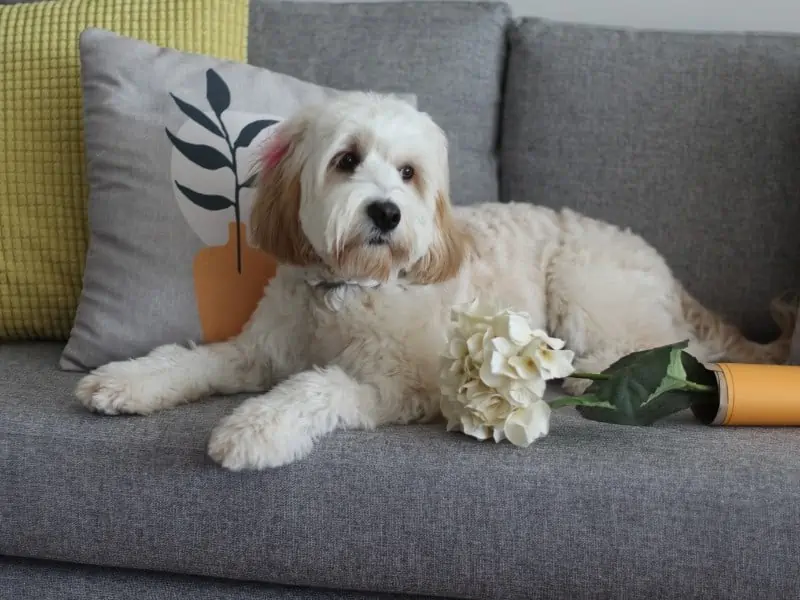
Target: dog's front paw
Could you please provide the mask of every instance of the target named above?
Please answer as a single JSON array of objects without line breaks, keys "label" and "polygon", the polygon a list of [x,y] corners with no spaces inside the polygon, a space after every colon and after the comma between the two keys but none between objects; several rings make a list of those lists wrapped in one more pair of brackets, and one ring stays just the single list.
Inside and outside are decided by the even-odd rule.
[{"label": "dog's front paw", "polygon": [[298,428],[296,423],[291,423],[288,415],[281,415],[277,410],[262,406],[249,407],[246,403],[217,425],[212,432],[208,446],[208,454],[217,463],[227,469],[234,471],[253,469],[257,470],[282,466],[293,462],[307,455],[313,447],[313,438]]},{"label": "dog's front paw", "polygon": [[146,374],[136,367],[136,361],[110,363],[94,371],[80,380],[74,392],[81,404],[91,411],[109,415],[128,414],[150,414],[159,408],[159,399],[155,389],[148,385]]}]

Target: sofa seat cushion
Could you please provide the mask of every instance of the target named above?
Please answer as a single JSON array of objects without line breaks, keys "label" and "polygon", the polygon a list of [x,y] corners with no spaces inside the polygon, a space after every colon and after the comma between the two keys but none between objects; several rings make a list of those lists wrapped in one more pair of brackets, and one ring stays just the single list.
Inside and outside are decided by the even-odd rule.
[{"label": "sofa seat cushion", "polygon": [[276,470],[231,474],[207,459],[204,448],[211,427],[238,402],[238,398],[214,399],[149,417],[105,417],[88,413],[72,400],[71,391],[80,375],[58,371],[59,344],[1,344],[0,354],[0,554],[295,585],[392,593],[411,593],[485,599],[611,597],[787,598],[800,596],[800,458],[800,433],[795,429],[727,429],[702,426],[685,413],[651,428],[615,426],[583,420],[570,410],[554,415],[550,436],[523,450],[506,444],[482,443],[445,430],[441,424],[387,428],[372,432],[340,432],[322,440],[308,459]]}]

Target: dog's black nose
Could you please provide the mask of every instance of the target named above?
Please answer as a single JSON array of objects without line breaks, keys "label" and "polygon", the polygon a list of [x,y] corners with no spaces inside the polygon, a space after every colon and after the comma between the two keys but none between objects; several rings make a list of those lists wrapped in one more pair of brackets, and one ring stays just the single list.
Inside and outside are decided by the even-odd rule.
[{"label": "dog's black nose", "polygon": [[386,233],[395,229],[401,221],[401,212],[398,206],[392,201],[372,201],[366,208],[367,215],[381,233]]}]

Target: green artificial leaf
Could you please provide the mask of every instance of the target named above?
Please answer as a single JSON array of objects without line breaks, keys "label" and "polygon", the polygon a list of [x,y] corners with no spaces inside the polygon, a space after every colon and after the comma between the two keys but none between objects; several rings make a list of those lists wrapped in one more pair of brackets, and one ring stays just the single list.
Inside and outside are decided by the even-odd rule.
[{"label": "green artificial leaf", "polygon": [[[665,367],[668,362],[668,350],[674,348],[682,349],[688,346],[688,341],[683,341],[677,343],[631,353],[620,358],[601,373],[609,376],[630,369],[634,364],[639,370],[644,362],[665,361]],[[608,384],[607,381],[594,381],[587,391],[593,391]]]},{"label": "green artificial leaf", "polygon": [[553,411],[568,406],[572,406],[582,415],[586,418],[593,420],[614,423],[629,424],[630,418],[618,410],[611,404],[590,393],[588,393],[578,396],[567,396],[559,397],[548,404]]},{"label": "green artificial leaf", "polygon": [[240,185],[241,188],[249,188],[254,187],[254,185],[258,176],[258,172],[251,174],[251,176],[241,184]]},{"label": "green artificial leaf", "polygon": [[[660,419],[689,408],[694,408],[709,400],[718,390],[714,374],[701,363],[685,351],[688,340],[643,351],[632,353],[621,358],[601,373],[608,379],[594,381],[583,396],[571,401],[565,398],[556,401],[556,405],[575,405],[577,411],[586,419],[625,425],[650,425]],[[580,403],[579,398],[587,398],[586,404]]]},{"label": "green artificial leaf", "polygon": [[596,396],[611,405],[628,419],[633,419],[638,408],[647,397],[647,389],[639,382],[635,379],[624,374],[617,374],[602,385],[598,390],[594,392]]},{"label": "green artificial leaf", "polygon": [[242,129],[234,144],[234,148],[239,148],[248,147],[255,137],[266,128],[279,122],[277,120],[258,120],[250,123]]},{"label": "green artificial leaf", "polygon": [[671,349],[685,349],[688,345],[688,340],[645,350],[634,352],[620,358],[603,372],[605,374],[612,374],[630,367],[632,364],[640,365],[644,362],[648,362],[654,360],[663,361],[666,368]]},{"label": "green artificial leaf", "polygon": [[660,384],[647,400],[649,401],[661,395],[674,390],[684,389],[686,386],[686,372],[683,366],[682,357],[684,353],[682,349],[674,348],[670,350],[669,361],[665,374]]},{"label": "green artificial leaf", "polygon": [[[702,364],[684,350],[678,349],[672,349],[667,371],[661,384],[642,407],[642,418],[648,420],[656,420],[674,412],[691,407],[699,394],[703,394],[702,386],[710,387],[708,394],[718,393],[717,385],[708,385],[708,378],[714,376]],[[686,367],[688,363],[696,379],[689,379]]]},{"label": "green artificial leaf", "polygon": [[688,353],[684,353],[682,358],[684,367],[687,373],[687,380],[710,389],[709,393],[691,393],[691,409],[696,418],[705,423],[711,423],[716,415],[719,405],[720,396],[718,379],[714,372]]},{"label": "green artificial leaf", "polygon": [[196,205],[207,210],[214,211],[220,211],[234,206],[233,202],[225,196],[204,194],[186,187],[175,181],[175,184],[182,193],[191,201]]},{"label": "green artificial leaf", "polygon": [[620,411],[615,408],[609,408],[594,406],[581,406],[579,405],[575,407],[578,413],[586,419],[596,421],[622,425],[641,425],[635,417]]},{"label": "green artificial leaf", "polygon": [[713,393],[717,394],[719,389],[716,375],[702,363],[690,354],[684,352],[681,357],[683,367],[685,371],[687,380],[700,385],[708,387],[713,389]]},{"label": "green artificial leaf", "polygon": [[607,401],[632,418],[641,405],[647,402],[655,391],[660,387],[669,368],[673,353],[682,351],[671,345],[634,353],[619,360],[603,373],[610,376],[595,393],[600,398]]},{"label": "green artificial leaf", "polygon": [[210,146],[202,144],[193,144],[182,140],[173,135],[167,128],[166,130],[167,135],[175,147],[188,159],[200,167],[210,170],[217,170],[225,167],[232,168],[231,161],[220,152],[214,148]]},{"label": "green artificial leaf", "polygon": [[[659,395],[658,391],[663,387],[666,378],[676,378],[682,371],[680,356],[688,343],[680,342],[643,351],[632,353],[621,358],[602,373],[610,377],[604,381],[596,381],[586,391],[614,407],[614,411],[605,410],[594,407],[579,409],[580,414],[586,418],[617,423],[641,425],[648,423],[647,414],[641,412],[642,407]],[[669,390],[665,387],[663,393]]]},{"label": "green artificial leaf", "polygon": [[667,391],[649,401],[641,407],[637,414],[637,418],[638,424],[645,425],[651,425],[655,422],[670,415],[681,411],[690,408],[696,394],[692,392],[683,390]]},{"label": "green artificial leaf", "polygon": [[170,95],[182,112],[196,123],[212,133],[220,137],[224,137],[222,132],[218,126],[205,114],[200,110],[194,106],[184,101],[170,92]]},{"label": "green artificial leaf", "polygon": [[206,94],[208,102],[218,117],[230,106],[231,97],[229,88],[221,77],[212,69],[206,70],[206,78],[207,90]]}]

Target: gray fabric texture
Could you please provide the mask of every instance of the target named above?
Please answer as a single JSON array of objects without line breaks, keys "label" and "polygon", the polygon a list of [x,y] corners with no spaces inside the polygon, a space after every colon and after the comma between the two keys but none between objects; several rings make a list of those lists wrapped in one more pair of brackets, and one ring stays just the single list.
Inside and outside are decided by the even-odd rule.
[{"label": "gray fabric texture", "polygon": [[270,0],[251,0],[250,15],[248,62],[319,84],[339,88],[384,88],[388,86],[416,95],[420,108],[431,115],[447,134],[449,138],[452,200],[457,204],[496,201],[498,197],[497,159],[496,153],[506,42],[506,27],[510,20],[510,10],[507,4],[492,2],[435,1],[387,2],[277,2]]},{"label": "gray fabric texture", "polygon": [[583,420],[570,410],[554,415],[550,435],[524,450],[445,432],[443,424],[384,428],[374,432],[340,432],[322,439],[307,459],[277,470],[233,474],[217,467],[204,455],[208,433],[215,422],[235,406],[239,398],[209,400],[149,417],[103,417],[85,412],[70,396],[79,374],[58,370],[59,345],[41,343],[0,345],[0,554],[325,588],[507,600],[541,598],[775,599],[800,596],[800,461],[800,431],[795,428],[708,428],[684,413],[650,428],[615,426]]},{"label": "gray fabric texture", "polygon": [[0,557],[0,599],[7,600],[304,600],[423,600],[422,596],[389,595],[269,585],[264,583],[244,582],[122,569],[69,564],[60,562]]},{"label": "gray fabric texture", "polygon": [[501,199],[532,202],[554,207],[567,206],[638,232],[664,254],[677,275],[698,298],[742,326],[748,335],[763,340],[777,333],[768,314],[769,303],[777,295],[800,288],[800,116],[800,35],[644,31],[571,24],[525,18],[512,28],[502,136]]},{"label": "gray fabric texture", "polygon": [[[241,271],[237,256],[235,189],[253,174],[260,149],[275,125],[302,105],[330,98],[336,91],[257,67],[164,48],[99,29],[88,29],[81,34],[80,45],[89,197],[88,208],[90,235],[83,285],[73,329],[61,361],[62,369],[81,370],[146,353],[159,344],[216,341],[239,332],[231,329],[226,336],[212,337],[219,322],[233,314],[233,305],[249,288],[255,291],[250,308],[237,315],[243,325],[263,291],[271,271],[258,260],[264,254],[250,250],[246,232],[240,235]],[[226,132],[233,144],[244,130],[261,122],[266,126],[235,150],[238,181],[231,168],[187,158],[168,136],[167,131],[180,140],[218,150],[221,159],[230,161],[231,152],[221,133]],[[213,69],[228,88],[229,104],[218,118],[212,110],[212,98],[222,96],[207,84],[206,69]],[[239,192],[240,223],[247,225],[255,191],[252,187]],[[199,124],[178,106],[171,94],[202,112],[218,134]],[[209,258],[209,251],[222,253],[224,259]],[[201,322],[201,302],[212,309],[202,311],[206,321]],[[192,192],[206,195],[192,202]],[[414,105],[413,94],[403,97]],[[230,205],[218,205],[222,196]]]}]

